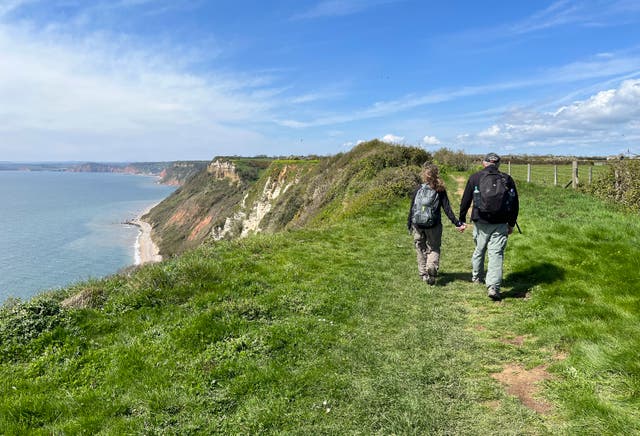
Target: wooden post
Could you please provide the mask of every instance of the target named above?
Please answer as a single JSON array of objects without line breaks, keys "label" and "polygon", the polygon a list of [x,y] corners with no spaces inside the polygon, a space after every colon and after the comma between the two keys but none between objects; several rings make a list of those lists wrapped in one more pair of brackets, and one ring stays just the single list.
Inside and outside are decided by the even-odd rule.
[{"label": "wooden post", "polygon": [[573,161],[572,166],[572,188],[576,189],[578,185],[578,161]]},{"label": "wooden post", "polygon": [[511,163],[509,160],[508,165],[508,174],[511,175]]},{"label": "wooden post", "polygon": [[558,184],[558,166],[556,165],[554,165],[554,186],[557,186]]},{"label": "wooden post", "polygon": [[527,164],[527,182],[531,182],[531,163]]},{"label": "wooden post", "polygon": [[591,164],[589,167],[588,182],[588,184],[591,185],[592,181],[593,166]]}]

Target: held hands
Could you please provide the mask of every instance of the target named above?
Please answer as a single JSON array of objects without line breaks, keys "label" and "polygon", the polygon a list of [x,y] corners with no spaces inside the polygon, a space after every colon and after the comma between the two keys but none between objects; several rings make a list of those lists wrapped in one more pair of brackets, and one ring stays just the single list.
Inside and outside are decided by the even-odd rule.
[{"label": "held hands", "polygon": [[465,223],[461,223],[461,225],[455,228],[461,233],[463,233],[466,228],[466,224]]}]

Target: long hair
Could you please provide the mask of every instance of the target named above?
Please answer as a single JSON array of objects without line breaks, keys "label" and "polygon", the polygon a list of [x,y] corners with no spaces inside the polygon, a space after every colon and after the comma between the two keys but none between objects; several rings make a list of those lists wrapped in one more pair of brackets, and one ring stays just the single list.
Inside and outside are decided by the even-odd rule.
[{"label": "long hair", "polygon": [[439,169],[437,165],[431,164],[424,164],[421,175],[422,177],[423,183],[425,183],[437,192],[441,192],[445,190],[445,185],[443,180],[439,176]]}]

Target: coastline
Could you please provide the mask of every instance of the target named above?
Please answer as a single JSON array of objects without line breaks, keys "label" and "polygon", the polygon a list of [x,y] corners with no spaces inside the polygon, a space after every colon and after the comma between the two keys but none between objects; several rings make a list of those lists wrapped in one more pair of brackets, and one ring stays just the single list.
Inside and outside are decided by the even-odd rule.
[{"label": "coastline", "polygon": [[136,239],[135,246],[135,265],[141,265],[151,263],[159,262],[163,259],[159,252],[159,248],[152,239],[151,234],[152,226],[141,218],[159,203],[157,203],[145,209],[138,217],[126,223],[139,227],[139,233]]}]

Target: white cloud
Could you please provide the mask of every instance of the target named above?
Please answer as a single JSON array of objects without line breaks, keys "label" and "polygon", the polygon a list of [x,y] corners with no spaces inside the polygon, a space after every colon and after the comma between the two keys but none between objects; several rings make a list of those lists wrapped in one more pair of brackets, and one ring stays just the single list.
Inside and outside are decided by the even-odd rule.
[{"label": "white cloud", "polygon": [[428,136],[428,135],[423,137],[423,143],[427,145],[437,145],[441,143],[441,142],[437,137],[433,136]]},{"label": "white cloud", "polygon": [[[486,51],[496,44],[515,44],[532,35],[539,34],[562,28],[579,28],[612,27],[637,23],[640,4],[634,0],[606,0],[588,1],[558,0],[522,19],[510,23],[500,24],[493,27],[480,27],[463,30],[459,32],[439,37],[438,44],[447,45],[451,50],[454,46],[471,50],[479,50]],[[531,2],[536,5],[540,3]]]},{"label": "white cloud", "polygon": [[[187,61],[176,50],[164,50],[165,55],[137,48],[134,41],[91,35],[76,40],[58,30],[40,30],[27,24],[10,25],[0,23],[0,103],[0,132],[5,139],[0,147],[0,152],[5,159],[20,158],[75,159],[158,159],[161,144],[173,144],[175,156],[180,154],[185,158],[206,158],[217,154],[216,146],[227,147],[249,139],[254,141],[260,136],[251,132],[251,124],[272,120],[270,113],[276,103],[273,98],[275,91],[264,87],[265,82],[259,78],[222,74],[195,75],[182,68]],[[26,155],[36,144],[40,144],[41,155]],[[125,156],[108,151],[110,146],[124,152]]]},{"label": "white cloud", "polygon": [[572,83],[580,81],[615,77],[616,81],[622,78],[632,78],[640,75],[640,54],[635,51],[631,53],[619,53],[615,55],[599,56],[548,69],[532,77],[508,81],[447,89],[435,90],[421,94],[412,94],[392,100],[375,102],[367,107],[351,110],[343,113],[323,114],[309,120],[289,120],[280,123],[286,126],[299,128],[332,125],[387,116],[412,109],[475,97],[481,95],[488,95],[531,88],[545,87],[556,84]]},{"label": "white cloud", "polygon": [[556,119],[571,123],[592,124],[618,124],[636,120],[640,115],[640,80],[628,80],[623,82],[619,88],[602,91],[584,101],[577,102],[571,105],[560,108],[552,115]]},{"label": "white cloud", "polygon": [[387,134],[381,138],[382,141],[392,143],[396,143],[398,144],[403,142],[405,138],[406,137],[399,136],[392,134]]},{"label": "white cloud", "polygon": [[358,13],[380,4],[395,3],[403,0],[323,0],[308,10],[294,16],[293,20],[308,19],[312,19],[328,17],[346,16]]},{"label": "white cloud", "polygon": [[336,99],[344,95],[344,91],[339,91],[335,89],[326,88],[326,89],[319,90],[300,95],[295,96],[289,99],[290,104],[304,104],[311,103],[319,101]]},{"label": "white cloud", "polygon": [[38,0],[2,0],[0,3],[0,17],[4,16],[11,13],[28,4]]},{"label": "white cloud", "polygon": [[640,126],[637,121],[640,117],[640,79],[623,81],[617,88],[601,91],[588,98],[561,107],[551,112],[514,111],[505,114],[502,122],[491,126],[475,135],[457,138],[462,143],[485,145],[495,144],[504,146],[516,144],[522,147],[546,147],[567,144],[580,144],[609,146],[618,143],[623,143],[625,138],[632,138],[640,134]]},{"label": "white cloud", "polygon": [[496,125],[493,125],[488,128],[482,131],[478,134],[478,136],[483,137],[488,137],[488,138],[497,136],[500,134],[501,130],[500,126]]}]

